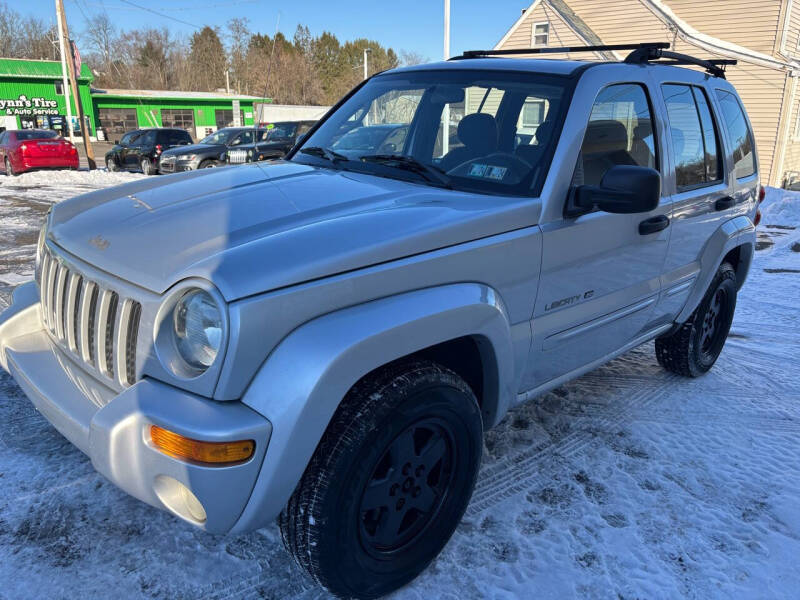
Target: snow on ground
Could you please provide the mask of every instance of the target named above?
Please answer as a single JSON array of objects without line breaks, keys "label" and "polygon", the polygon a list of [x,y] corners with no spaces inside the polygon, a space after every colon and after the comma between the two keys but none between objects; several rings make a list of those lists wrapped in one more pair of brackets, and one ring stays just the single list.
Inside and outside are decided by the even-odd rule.
[{"label": "snow on ground", "polygon": [[[443,553],[417,581],[394,595],[395,599],[468,598],[796,598],[800,589],[800,373],[800,195],[772,190],[765,204],[756,258],[740,298],[731,335],[715,368],[705,377],[689,381],[659,369],[650,343],[512,412],[503,423],[486,435],[486,451],[479,482],[466,517]],[[323,598],[327,596],[304,578],[283,549],[275,526],[242,536],[211,536],[127,496],[94,472],[88,459],[59,435],[34,409],[8,375],[0,376],[0,599],[107,597],[144,598]],[[0,179],[0,308],[7,304],[10,288],[31,271],[36,235],[47,204],[79,191],[137,177],[117,174],[59,174]]]}]

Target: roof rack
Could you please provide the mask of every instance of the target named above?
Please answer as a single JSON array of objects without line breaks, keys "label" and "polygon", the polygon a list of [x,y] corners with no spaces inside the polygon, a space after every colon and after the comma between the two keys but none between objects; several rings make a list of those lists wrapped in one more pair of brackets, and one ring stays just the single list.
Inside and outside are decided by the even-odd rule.
[{"label": "roof rack", "polygon": [[648,50],[666,49],[670,47],[669,42],[647,42],[643,43],[606,45],[561,47],[542,47],[522,49],[484,50],[473,50],[465,51],[462,55],[450,58],[449,60],[459,60],[497,56],[507,56],[529,54],[596,52],[623,50],[637,51]]},{"label": "roof rack", "polygon": [[[626,57],[625,62],[629,64],[638,64],[649,63],[660,60],[659,64],[670,65],[691,65],[703,67],[707,73],[718,78],[725,79],[725,68],[729,65],[736,65],[738,60],[732,59],[702,59],[680,53],[669,51],[663,48],[659,48],[643,47],[632,52]],[[662,59],[668,59],[663,62]]]},{"label": "roof rack", "polygon": [[624,50],[631,51],[623,61],[629,64],[641,64],[659,61],[659,64],[670,65],[691,65],[703,67],[711,75],[725,79],[725,66],[738,64],[735,59],[702,59],[679,53],[669,51],[670,42],[646,42],[634,44],[598,45],[590,46],[548,47],[494,50],[475,50],[465,51],[462,55],[450,58],[449,60],[462,60],[500,56],[507,56],[537,54],[596,52]]}]

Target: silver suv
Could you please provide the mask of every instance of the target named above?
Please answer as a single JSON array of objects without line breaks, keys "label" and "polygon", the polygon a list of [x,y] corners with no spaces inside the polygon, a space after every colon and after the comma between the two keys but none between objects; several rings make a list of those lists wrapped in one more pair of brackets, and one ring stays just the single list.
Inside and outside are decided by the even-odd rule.
[{"label": "silver suv", "polygon": [[[89,457],[96,469],[126,492],[210,532],[242,532],[265,526],[277,517],[287,549],[315,580],[339,596],[372,598],[398,588],[418,575],[445,546],[470,500],[482,453],[482,435],[512,408],[653,339],[657,361],[667,369],[694,378],[711,368],[721,351],[752,259],[761,187],[750,122],[720,63],[667,52],[660,43],[635,46],[627,61],[614,63],[498,58],[477,51],[448,62],[393,70],[373,77],[348,94],[284,160],[144,180],[62,201],[52,208],[39,239],[35,281],[16,288],[11,306],[0,316],[0,361],[46,418]],[[365,145],[339,152],[336,142],[358,127]],[[658,64],[662,58],[700,70]]]}]

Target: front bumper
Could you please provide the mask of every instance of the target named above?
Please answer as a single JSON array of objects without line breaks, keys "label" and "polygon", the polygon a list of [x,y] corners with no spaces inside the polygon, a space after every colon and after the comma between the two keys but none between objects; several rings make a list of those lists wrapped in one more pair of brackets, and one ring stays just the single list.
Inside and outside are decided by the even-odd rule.
[{"label": "front bumper", "polygon": [[199,164],[197,160],[166,160],[161,159],[159,163],[159,171],[163,173],[170,173],[196,170]]},{"label": "front bumper", "polygon": [[[0,365],[7,369],[39,411],[70,441],[89,456],[95,469],[129,494],[156,507],[166,510],[212,533],[227,533],[238,520],[252,493],[272,431],[271,422],[240,402],[214,402],[151,379],[144,379],[118,394],[86,373],[52,341],[42,325],[37,286],[32,282],[15,289],[12,305],[0,315]],[[190,438],[209,441],[255,440],[255,453],[246,463],[230,466],[211,466],[191,463],[170,457],[157,450],[149,439],[150,425],[156,425]],[[186,505],[181,485],[191,491],[203,507],[206,518],[200,521]]]}]

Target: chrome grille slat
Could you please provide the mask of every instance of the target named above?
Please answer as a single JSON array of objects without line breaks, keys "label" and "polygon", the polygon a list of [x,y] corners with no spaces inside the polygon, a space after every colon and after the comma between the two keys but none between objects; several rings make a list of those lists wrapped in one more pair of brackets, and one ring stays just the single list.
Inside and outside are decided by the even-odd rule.
[{"label": "chrome grille slat", "polygon": [[127,339],[129,331],[128,326],[131,316],[133,305],[133,301],[126,299],[121,303],[121,309],[117,311],[119,316],[115,325],[115,338],[113,346],[115,370],[118,382],[124,386],[127,382],[127,357],[126,355],[128,343]]},{"label": "chrome grille slat", "polygon": [[52,261],[50,259],[48,253],[43,253],[41,267],[39,286],[41,305],[41,311],[42,317],[45,327],[49,327],[48,322],[47,295],[46,291],[49,272],[49,267]]},{"label": "chrome grille slat", "polygon": [[66,289],[66,296],[64,306],[65,335],[68,347],[73,352],[77,351],[75,332],[75,306],[80,276],[74,272],[70,272],[67,280]]},{"label": "chrome grille slat", "polygon": [[79,319],[80,339],[80,354],[83,361],[93,365],[92,346],[92,342],[89,334],[90,330],[90,322],[92,319],[92,301],[95,296],[97,288],[96,284],[90,281],[85,283],[83,287]]},{"label": "chrome grille slat", "polygon": [[67,268],[63,265],[59,265],[58,273],[56,279],[53,297],[54,307],[53,315],[55,322],[55,331],[58,338],[64,340],[63,313],[63,309],[64,289],[68,272]]},{"label": "chrome grille slat", "polygon": [[109,384],[124,388],[136,383],[136,348],[142,306],[136,299],[122,296],[116,291],[88,278],[78,269],[74,268],[46,247],[41,259],[39,281],[43,324],[51,333],[59,345],[84,363],[102,379],[107,378]]},{"label": "chrome grille slat", "polygon": [[45,287],[44,294],[46,309],[46,325],[52,332],[54,325],[52,315],[52,298],[54,282],[57,270],[58,270],[58,263],[54,258],[51,262],[48,272],[47,283]]},{"label": "chrome grille slat", "polygon": [[109,310],[111,305],[112,293],[110,290],[102,290],[97,311],[96,324],[96,347],[97,363],[98,367],[103,374],[108,375],[110,367],[107,363],[106,356],[106,332],[108,325]]}]

